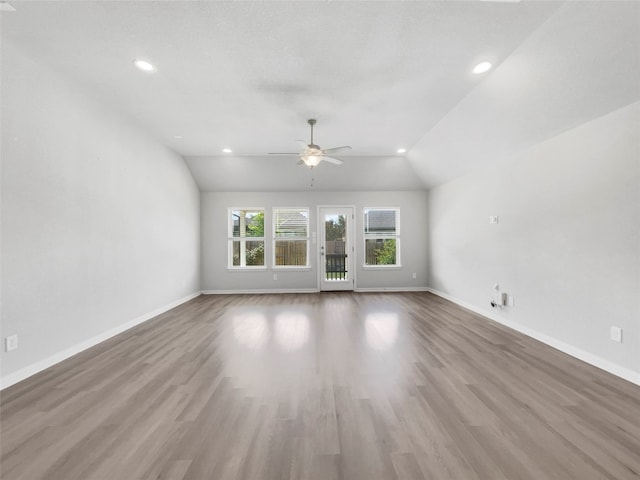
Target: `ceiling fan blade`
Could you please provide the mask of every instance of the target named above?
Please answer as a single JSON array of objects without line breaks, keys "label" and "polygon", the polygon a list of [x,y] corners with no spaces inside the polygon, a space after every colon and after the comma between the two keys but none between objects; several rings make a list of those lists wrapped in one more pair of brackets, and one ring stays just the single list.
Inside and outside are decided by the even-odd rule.
[{"label": "ceiling fan blade", "polygon": [[308,146],[308,144],[304,141],[300,140],[296,140],[296,141],[302,149],[306,149]]},{"label": "ceiling fan blade", "polygon": [[343,161],[330,157],[322,155],[321,160],[338,165],[344,164],[343,163]]},{"label": "ceiling fan blade", "polygon": [[330,153],[337,153],[341,151],[350,150],[353,148],[350,146],[340,146],[342,147],[337,147],[325,149],[322,150],[323,154]]},{"label": "ceiling fan blade", "polygon": [[300,154],[301,153],[297,153],[287,152],[286,153],[280,152],[271,152],[267,154],[270,155],[274,155],[293,156],[299,156]]}]

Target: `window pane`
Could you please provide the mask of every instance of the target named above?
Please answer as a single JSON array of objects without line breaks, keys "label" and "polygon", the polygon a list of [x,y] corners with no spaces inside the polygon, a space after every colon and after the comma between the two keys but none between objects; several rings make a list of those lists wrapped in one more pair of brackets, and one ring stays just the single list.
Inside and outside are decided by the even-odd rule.
[{"label": "window pane", "polygon": [[308,237],[308,209],[277,209],[275,212],[275,237]]},{"label": "window pane", "polygon": [[264,266],[264,241],[238,240],[232,240],[232,266]]},{"label": "window pane", "polygon": [[240,241],[233,241],[232,244],[232,266],[240,266]]},{"label": "window pane", "polygon": [[396,239],[391,239],[377,238],[375,239],[365,239],[365,265],[396,265]]},{"label": "window pane", "polygon": [[327,215],[325,222],[325,238],[327,242],[331,241],[331,242],[335,241],[344,243],[346,239],[346,219],[344,215]]},{"label": "window pane", "polygon": [[364,211],[364,228],[365,234],[386,235],[396,235],[396,210],[387,210],[369,209]]},{"label": "window pane", "polygon": [[275,241],[275,265],[280,266],[307,266],[307,240],[294,240],[290,241],[280,240]]},{"label": "window pane", "polygon": [[264,266],[264,241],[246,241],[246,266]]},{"label": "window pane", "polygon": [[233,210],[231,213],[231,221],[233,226],[232,231],[233,237],[264,237],[264,210]]}]

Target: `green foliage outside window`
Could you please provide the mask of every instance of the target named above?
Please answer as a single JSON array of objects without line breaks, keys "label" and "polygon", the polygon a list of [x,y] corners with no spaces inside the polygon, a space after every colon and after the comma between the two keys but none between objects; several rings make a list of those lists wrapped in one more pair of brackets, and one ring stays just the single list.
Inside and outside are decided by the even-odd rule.
[{"label": "green foliage outside window", "polygon": [[376,260],[376,265],[392,265],[396,264],[396,239],[385,239],[381,248],[375,249],[374,253]]},{"label": "green foliage outside window", "polygon": [[264,237],[264,212],[259,212],[250,219],[250,223],[246,226],[247,236],[254,237]]},{"label": "green foliage outside window", "polygon": [[249,247],[251,243],[259,243],[259,245],[253,248],[247,249],[246,254],[246,266],[264,266],[264,242],[247,242],[247,247]]},{"label": "green foliage outside window", "polygon": [[[247,242],[246,261],[246,266],[264,266],[264,242]],[[258,214],[254,215],[247,227],[247,236],[254,237],[264,237],[264,212],[259,212]],[[257,244],[255,247],[251,248],[254,243]]]},{"label": "green foliage outside window", "polygon": [[344,241],[346,234],[346,219],[342,214],[337,217],[337,222],[333,219],[327,220],[325,223],[325,241]]}]

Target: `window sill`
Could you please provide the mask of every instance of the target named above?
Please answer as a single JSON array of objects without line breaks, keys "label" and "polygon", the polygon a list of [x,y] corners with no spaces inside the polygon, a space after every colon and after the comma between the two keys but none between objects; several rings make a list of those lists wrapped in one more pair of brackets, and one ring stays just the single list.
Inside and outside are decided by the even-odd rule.
[{"label": "window sill", "polygon": [[312,270],[311,266],[273,266],[271,269],[274,271],[298,271],[296,272],[303,271],[310,271]]},{"label": "window sill", "polygon": [[257,272],[266,271],[268,267],[264,267],[260,266],[261,267],[227,267],[227,271],[230,272]]},{"label": "window sill", "polygon": [[398,270],[402,269],[402,265],[398,264],[399,265],[363,265],[362,268],[366,270]]}]

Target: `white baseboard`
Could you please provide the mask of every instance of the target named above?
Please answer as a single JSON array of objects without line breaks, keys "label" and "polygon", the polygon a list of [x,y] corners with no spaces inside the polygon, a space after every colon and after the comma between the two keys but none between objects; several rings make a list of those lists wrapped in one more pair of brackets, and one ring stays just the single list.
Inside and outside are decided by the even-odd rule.
[{"label": "white baseboard", "polygon": [[217,295],[246,294],[269,294],[292,293],[316,293],[320,291],[316,288],[304,288],[302,289],[260,289],[238,290],[203,290],[202,293],[206,295]]},{"label": "white baseboard", "polygon": [[364,287],[362,288],[357,288],[354,290],[355,292],[370,293],[397,292],[424,292],[429,291],[427,287]]},{"label": "white baseboard", "polygon": [[0,390],[4,389],[48,368],[66,359],[98,344],[125,331],[157,316],[190,300],[202,294],[203,293],[199,291],[170,303],[100,334],[46,358],[3,377],[0,380]]},{"label": "white baseboard", "polygon": [[581,349],[512,321],[499,316],[489,310],[483,309],[464,301],[429,287],[427,291],[463,307],[528,336],[571,356],[635,384],[640,385],[640,373],[614,363]]},{"label": "white baseboard", "polygon": [[[303,289],[265,289],[243,290],[204,290],[202,294],[269,294],[292,293],[318,293],[321,291],[316,288],[307,288]],[[364,292],[424,292],[428,291],[428,287],[382,287],[370,288],[356,288],[352,291],[359,293]]]}]

